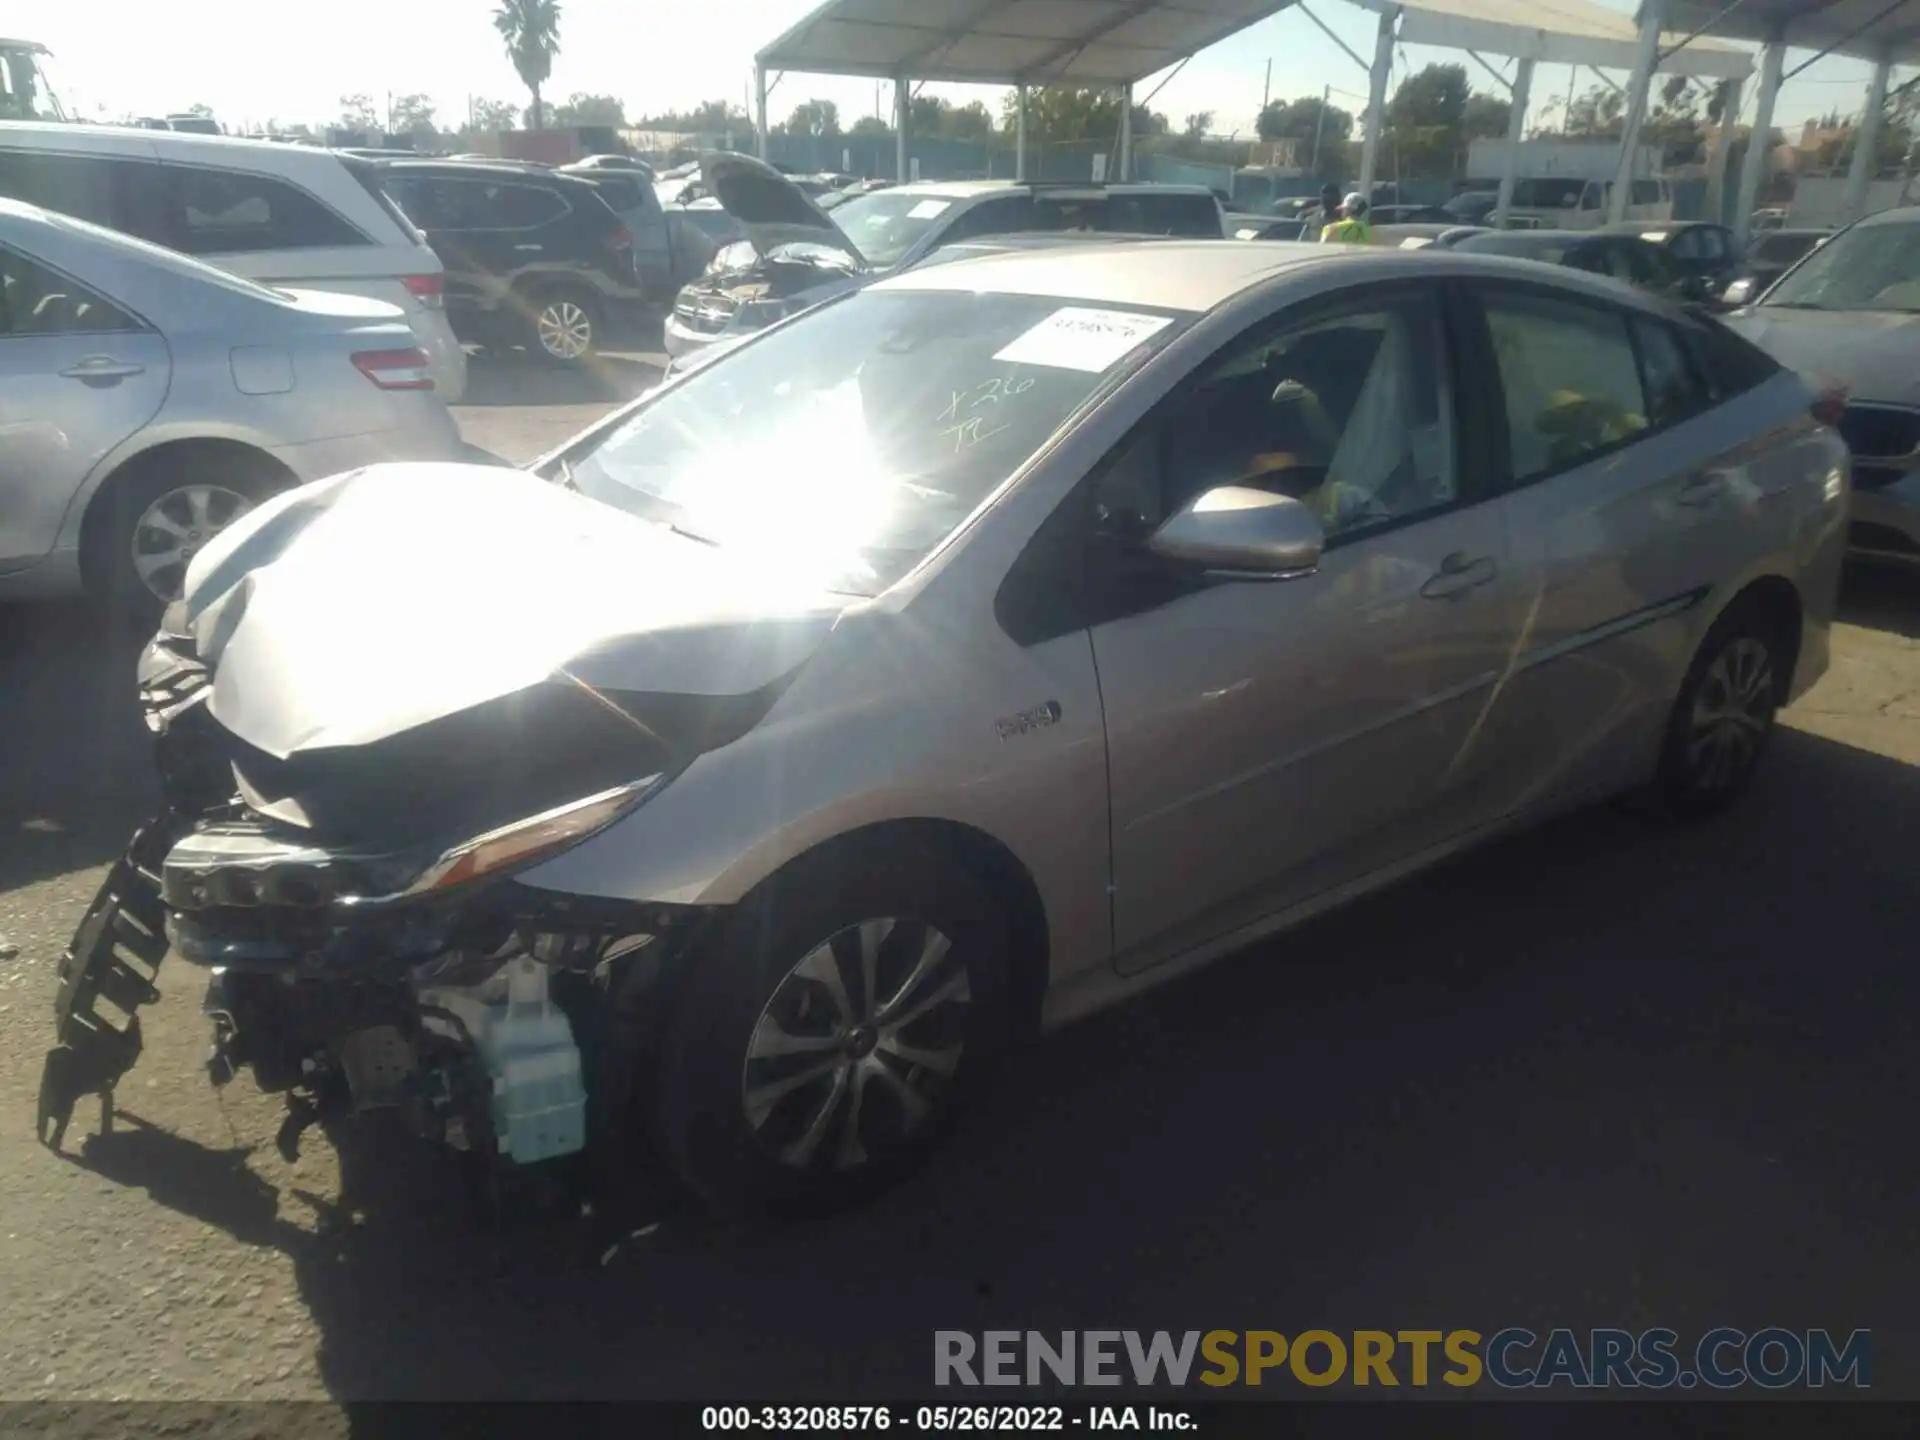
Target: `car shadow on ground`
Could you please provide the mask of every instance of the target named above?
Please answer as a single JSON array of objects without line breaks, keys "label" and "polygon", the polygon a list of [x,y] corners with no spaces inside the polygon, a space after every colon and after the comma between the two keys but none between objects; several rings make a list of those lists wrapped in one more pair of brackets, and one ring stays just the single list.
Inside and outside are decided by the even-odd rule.
[{"label": "car shadow on ground", "polygon": [[1909,962],[1920,897],[1910,878],[1920,769],[1786,729],[1761,785],[1736,814],[1676,829],[1606,808],[1571,815],[1452,863],[1065,1032],[1014,1058],[961,1132],[924,1173],[860,1212],[814,1221],[727,1228],[671,1204],[659,1230],[639,1211],[493,1230],[477,1222],[451,1158],[375,1126],[344,1135],[341,1163],[354,1208],[315,1234],[271,1216],[242,1156],[130,1129],[87,1145],[84,1164],[246,1240],[284,1248],[321,1335],[321,1376],[336,1398],[906,1398],[928,1390],[935,1328],[1344,1328],[1663,1325],[1696,1335],[1717,1324],[1873,1327],[1881,1397],[1917,1387],[1898,1355],[1920,1268],[1910,1237],[1920,973]]},{"label": "car shadow on ground", "polygon": [[8,604],[0,621],[0,829],[0,892],[117,859],[135,825],[151,814],[158,797],[151,743],[137,704],[136,665],[151,629],[117,623],[89,603]]},{"label": "car shadow on ground", "polygon": [[474,356],[470,362],[466,389],[458,405],[465,407],[549,406],[624,403],[656,384],[664,371],[664,360],[657,361],[638,355],[603,353],[575,366],[561,367],[539,361],[522,351],[489,352]]},{"label": "car shadow on ground", "polygon": [[1855,565],[1846,570],[1838,616],[1842,621],[1911,638],[1920,638],[1920,568]]}]

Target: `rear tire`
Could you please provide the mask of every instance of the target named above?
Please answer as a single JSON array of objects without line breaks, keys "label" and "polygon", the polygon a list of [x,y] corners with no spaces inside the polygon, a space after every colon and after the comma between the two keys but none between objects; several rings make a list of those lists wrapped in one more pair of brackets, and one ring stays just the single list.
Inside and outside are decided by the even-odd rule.
[{"label": "rear tire", "polygon": [[1760,605],[1742,604],[1728,611],[1712,626],[1697,651],[1672,711],[1655,779],[1654,795],[1661,809],[1678,819],[1696,819],[1719,813],[1736,803],[1749,789],[1790,685],[1791,648],[1774,618]]},{"label": "rear tire", "polygon": [[165,607],[180,595],[188,562],[215,536],[263,501],[297,482],[264,456],[187,450],[157,457],[134,473],[116,477],[96,503],[104,507],[89,525],[84,565],[90,591],[120,618],[143,627],[157,624]]},{"label": "rear tire", "polygon": [[1007,1034],[1008,923],[987,887],[943,855],[912,845],[885,850],[844,849],[803,860],[753,893],[691,957],[667,1025],[654,1094],[654,1124],[661,1149],[687,1184],[721,1212],[819,1210],[865,1198],[916,1165],[948,1129]]},{"label": "rear tire", "polygon": [[529,303],[525,344],[534,358],[548,364],[570,367],[587,362],[598,353],[603,336],[604,316],[599,304],[584,291],[571,287],[555,287],[535,294]]}]

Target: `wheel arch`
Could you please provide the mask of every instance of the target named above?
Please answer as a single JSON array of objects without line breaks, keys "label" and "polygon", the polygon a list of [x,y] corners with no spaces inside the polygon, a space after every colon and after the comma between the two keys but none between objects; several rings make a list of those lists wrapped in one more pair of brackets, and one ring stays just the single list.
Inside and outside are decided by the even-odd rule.
[{"label": "wheel arch", "polygon": [[116,460],[91,489],[83,504],[76,538],[81,560],[83,583],[90,592],[97,590],[102,578],[97,573],[97,558],[103,527],[109,524],[113,499],[125,486],[168,466],[196,462],[208,465],[245,465],[255,473],[289,485],[299,484],[299,474],[263,446],[234,436],[196,435],[160,439]]},{"label": "wheel arch", "polygon": [[1798,666],[1804,632],[1805,610],[1803,598],[1793,581],[1778,573],[1767,573],[1753,577],[1731,594],[1713,617],[1712,625],[1717,625],[1730,616],[1749,613],[1761,615],[1780,640],[1786,652],[1781,683],[1783,700],[1791,685]]},{"label": "wheel arch", "polygon": [[950,819],[920,817],[876,821],[823,840],[787,860],[753,887],[756,891],[790,881],[815,866],[855,863],[861,855],[893,855],[907,849],[922,850],[958,867],[1004,901],[1011,940],[1009,983],[1014,1030],[1021,1038],[1037,1032],[1050,976],[1050,930],[1040,890],[1029,869],[1005,844],[977,826]]}]

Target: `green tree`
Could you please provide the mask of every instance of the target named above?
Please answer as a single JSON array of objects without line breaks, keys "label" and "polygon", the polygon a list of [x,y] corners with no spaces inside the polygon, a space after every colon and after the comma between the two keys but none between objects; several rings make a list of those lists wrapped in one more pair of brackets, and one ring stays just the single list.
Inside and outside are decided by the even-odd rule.
[{"label": "green tree", "polygon": [[502,0],[493,16],[494,26],[504,42],[508,56],[517,74],[530,91],[529,124],[535,130],[545,128],[541,88],[550,77],[553,60],[559,50],[559,27],[561,16],[560,0]]},{"label": "green tree", "polygon": [[481,98],[470,101],[470,123],[464,130],[468,133],[492,133],[514,129],[519,121],[520,109],[512,103]]},{"label": "green tree", "polygon": [[562,104],[555,106],[551,117],[553,125],[563,128],[590,126],[624,128],[627,124],[623,102],[614,96],[575,92]]},{"label": "green tree", "polygon": [[195,117],[209,119],[214,118],[214,112],[211,107],[203,103],[197,103],[188,107],[184,113]]},{"label": "green tree", "polygon": [[944,117],[944,135],[948,138],[973,142],[983,142],[991,138],[994,128],[993,117],[983,102],[975,100],[963,106],[950,107]]},{"label": "green tree", "polygon": [[429,140],[437,135],[435,120],[436,108],[430,97],[422,93],[413,93],[394,98],[389,107],[389,131],[394,134],[411,135],[420,140]]},{"label": "green tree", "polygon": [[1185,119],[1183,133],[1186,138],[1196,140],[1204,138],[1211,128],[1214,120],[1214,111],[1203,111],[1190,114]]},{"label": "green tree", "polygon": [[795,107],[785,126],[789,134],[826,138],[838,136],[841,132],[836,103],[829,100],[811,99]]},{"label": "green tree", "polygon": [[1310,146],[1318,131],[1323,149],[1343,143],[1352,136],[1356,120],[1351,113],[1337,106],[1324,104],[1321,96],[1307,96],[1290,101],[1273,101],[1261,112],[1257,121],[1257,133],[1262,140],[1271,142],[1289,138],[1304,141]]},{"label": "green tree", "polygon": [[1387,129],[1406,130],[1442,128],[1458,131],[1464,120],[1469,91],[1465,67],[1457,64],[1430,64],[1400,85],[1386,105],[1385,124]]},{"label": "green tree", "polygon": [[877,116],[867,115],[856,120],[849,133],[856,136],[889,136],[893,134],[893,128],[883,119]]},{"label": "green tree", "polygon": [[345,95],[339,98],[340,113],[337,124],[341,129],[368,131],[379,129],[380,121],[371,97],[365,94]]},{"label": "green tree", "polygon": [[[1112,141],[1118,134],[1121,101],[1118,92],[1106,87],[1047,86],[1028,91],[1028,131],[1030,140],[1045,144],[1067,144],[1093,140]],[[1165,117],[1142,106],[1133,107],[1133,130],[1136,137],[1163,134],[1170,128]],[[1003,127],[1011,134],[1017,123],[1017,97],[1010,91],[1002,103]]]},{"label": "green tree", "polygon": [[1461,127],[1464,140],[1505,137],[1511,118],[1511,102],[1487,95],[1470,94],[1465,104]]}]

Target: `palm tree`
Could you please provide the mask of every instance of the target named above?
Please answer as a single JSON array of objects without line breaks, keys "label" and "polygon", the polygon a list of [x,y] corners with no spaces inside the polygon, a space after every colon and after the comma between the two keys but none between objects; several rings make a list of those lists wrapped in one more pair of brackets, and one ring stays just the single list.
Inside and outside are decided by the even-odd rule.
[{"label": "palm tree", "polygon": [[558,0],[502,0],[494,14],[495,27],[504,40],[508,55],[517,73],[530,91],[529,128],[538,130],[544,125],[541,86],[549,79],[553,59],[559,50],[558,31],[561,12]]}]

